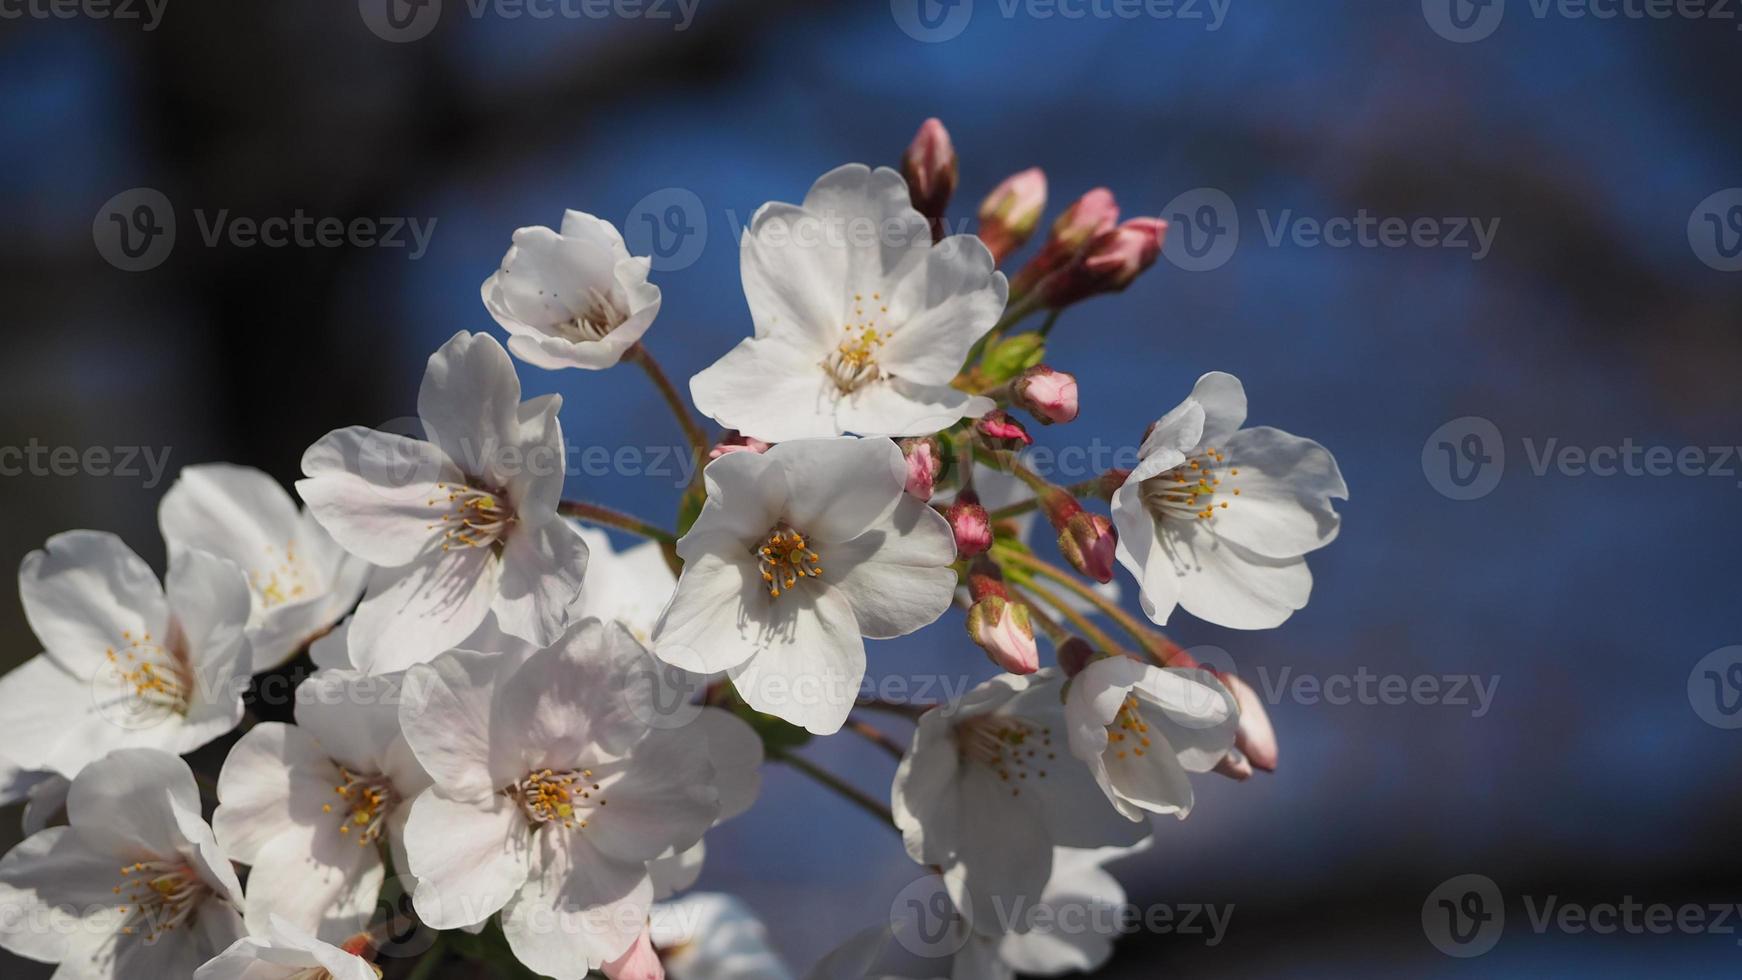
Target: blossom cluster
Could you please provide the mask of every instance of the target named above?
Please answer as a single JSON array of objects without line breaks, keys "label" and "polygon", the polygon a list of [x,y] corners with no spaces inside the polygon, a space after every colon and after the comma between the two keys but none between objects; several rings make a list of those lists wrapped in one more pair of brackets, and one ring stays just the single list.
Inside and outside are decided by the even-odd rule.
[{"label": "blossom cluster", "polygon": [[[1257,697],[1237,677],[1201,667],[1157,630],[1179,610],[1227,628],[1272,629],[1308,603],[1307,555],[1335,538],[1347,491],[1332,455],[1314,441],[1246,423],[1247,393],[1234,376],[1212,371],[1143,434],[1136,467],[1057,487],[1022,463],[1032,426],[1068,425],[1079,416],[1079,382],[1049,362],[1060,314],[1095,295],[1124,290],[1157,259],[1166,222],[1121,216],[1111,192],[1093,189],[1068,206],[1015,274],[1000,271],[1039,228],[1048,190],[1041,170],[1017,172],[984,198],[976,234],[944,235],[958,162],[946,130],[928,120],[896,169],[849,164],[820,176],[799,204],[766,203],[739,245],[751,333],[688,383],[695,408],[725,432],[711,439],[644,345],[661,310],[661,290],[609,221],[570,210],[557,227],[523,227],[480,293],[506,338],[461,331],[429,356],[417,401],[422,438],[352,426],[325,434],[306,449],[294,495],[261,471],[222,463],[185,468],[159,505],[168,571],[159,576],[115,535],[85,529],[55,535],[21,564],[19,594],[43,652],[0,679],[0,802],[24,802],[28,838],[0,860],[0,946],[74,979],[136,977],[369,979],[396,949],[395,902],[436,940],[428,955],[507,963],[562,980],[792,976],[752,913],[734,897],[695,891],[710,829],[752,808],[765,763],[789,763],[881,817],[948,901],[942,932],[896,917],[849,938],[808,975],[988,978],[1093,970],[1111,954],[1108,930],[1051,934],[1003,910],[1063,903],[1121,906],[1125,896],[1105,865],[1149,846],[1154,814],[1189,815],[1197,773],[1243,778],[1277,765],[1276,739]],[[705,466],[680,503],[675,530],[565,495],[561,397],[524,398],[514,359],[530,369],[595,371],[637,363],[665,397]],[[943,620],[955,608],[995,669],[991,679],[942,704],[866,704],[867,641],[901,637]],[[806,740],[848,730],[900,757],[886,803],[797,755]],[[299,670],[293,722],[258,721],[246,706],[252,677]],[[219,771],[198,777],[183,756],[214,743],[226,753]],[[1135,581],[1145,621],[1120,606],[1119,568]],[[1029,543],[1042,516],[1052,528],[1061,564]],[[855,713],[865,707],[913,731],[902,741]],[[604,527],[648,539],[618,552]]]}]

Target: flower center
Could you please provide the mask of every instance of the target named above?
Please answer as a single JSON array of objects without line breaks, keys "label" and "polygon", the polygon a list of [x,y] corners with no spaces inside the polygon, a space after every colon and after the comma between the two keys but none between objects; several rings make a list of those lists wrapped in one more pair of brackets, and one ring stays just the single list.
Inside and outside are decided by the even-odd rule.
[{"label": "flower center", "polygon": [[1127,695],[1112,723],[1107,726],[1109,745],[1120,759],[1125,758],[1128,750],[1141,758],[1152,743],[1148,736],[1149,726],[1141,717],[1137,700],[1134,695]]},{"label": "flower center", "polygon": [[[843,395],[850,394],[883,376],[876,362],[877,349],[886,344],[890,335],[890,330],[877,330],[877,315],[866,316],[862,294],[854,294],[853,301],[855,319],[843,325],[844,337],[822,365]],[[880,312],[886,313],[888,308],[882,304],[880,293],[872,293],[872,302],[877,304]]]},{"label": "flower center", "polygon": [[585,829],[588,824],[581,811],[595,806],[604,807],[607,801],[600,793],[600,785],[592,781],[593,773],[588,769],[561,772],[546,769],[533,773],[504,790],[505,795],[517,802],[529,820],[538,825],[559,824],[563,827]]},{"label": "flower center", "polygon": [[820,555],[809,548],[805,535],[781,523],[773,529],[756,550],[759,570],[772,598],[777,598],[785,591],[790,590],[802,580],[822,576],[823,568],[819,565]]},{"label": "flower center", "polygon": [[1159,519],[1170,517],[1209,521],[1215,517],[1218,509],[1227,510],[1231,498],[1241,494],[1239,487],[1223,489],[1220,473],[1225,469],[1228,476],[1238,476],[1239,468],[1228,468],[1226,455],[1212,447],[1205,447],[1200,453],[1174,469],[1144,481],[1140,487],[1140,496],[1147,509]]},{"label": "flower center", "polygon": [[1031,767],[1036,779],[1045,779],[1047,774],[1044,764],[1057,758],[1052,749],[1052,734],[1049,727],[1037,726],[1022,720],[1008,717],[982,715],[968,718],[956,725],[955,736],[960,757],[989,769],[1004,782],[1012,783],[1011,796],[1020,796],[1020,784],[1030,778]]},{"label": "flower center", "polygon": [[336,807],[333,803],[322,804],[323,813],[343,812],[343,818],[338,829],[340,834],[349,837],[354,833],[358,846],[366,846],[379,839],[383,832],[386,820],[399,799],[389,779],[382,775],[357,775],[340,766],[339,771],[342,781],[333,791],[342,800]]},{"label": "flower center", "polygon": [[149,632],[136,635],[128,631],[122,633],[123,646],[106,648],[105,655],[116,682],[125,690],[132,709],[186,715],[195,690],[195,683],[180,627],[172,623],[168,640],[162,643],[155,641]]},{"label": "flower center", "polygon": [[212,890],[187,864],[156,860],[149,860],[121,867],[121,882],[111,890],[123,901],[118,910],[123,916],[120,933],[127,936],[143,936],[148,943],[189,923],[204,900],[212,894]]},{"label": "flower center", "polygon": [[572,340],[586,342],[596,342],[607,336],[627,319],[627,313],[614,302],[608,292],[595,287],[588,290],[583,307],[575,314],[574,318],[557,326],[558,332]]},{"label": "flower center", "polygon": [[276,546],[266,545],[267,568],[263,571],[251,570],[248,574],[251,588],[260,599],[264,608],[271,608],[305,598],[308,591],[308,567],[299,554],[294,540],[285,545],[281,557]]},{"label": "flower center", "polygon": [[[487,547],[496,543],[516,517],[500,493],[469,486],[455,486],[437,483],[437,488],[445,493],[449,509],[437,524],[430,525],[431,529],[444,529],[442,548],[445,552],[454,547]],[[443,501],[436,499],[429,501],[430,506],[437,506]]]}]

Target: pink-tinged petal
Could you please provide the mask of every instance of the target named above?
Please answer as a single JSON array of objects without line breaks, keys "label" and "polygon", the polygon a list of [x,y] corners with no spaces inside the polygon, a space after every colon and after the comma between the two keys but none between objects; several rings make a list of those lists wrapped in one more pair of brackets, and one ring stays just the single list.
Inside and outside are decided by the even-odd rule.
[{"label": "pink-tinged petal", "polygon": [[503,909],[502,928],[517,959],[534,972],[561,980],[580,980],[589,971],[625,954],[645,926],[653,890],[643,862],[620,862],[595,849],[584,832],[574,832],[556,838],[542,833],[535,843],[538,858],[524,889]]},{"label": "pink-tinged petal", "polygon": [[315,826],[333,822],[321,808],[333,801],[334,789],[343,783],[337,768],[313,735],[297,726],[268,722],[255,726],[236,743],[225,760],[218,782],[219,805],[213,814],[212,825],[218,841],[233,859],[251,865],[264,847],[280,836],[291,835],[309,841]]},{"label": "pink-tinged petal", "polygon": [[19,591],[27,619],[49,655],[76,676],[87,677],[107,666],[107,653],[145,634],[164,636],[168,623],[168,607],[159,583],[149,567],[115,535],[92,531],[69,531],[50,538],[44,550],[30,552],[23,561],[19,575]]},{"label": "pink-tinged petal", "polygon": [[352,660],[371,674],[400,671],[458,645],[483,623],[498,592],[501,563],[489,548],[457,548],[440,554],[437,559],[396,568],[377,568],[371,578],[368,593],[352,618],[348,636]]},{"label": "pink-tinged petal", "polygon": [[444,518],[451,508],[447,487],[466,482],[454,462],[435,444],[360,427],[334,430],[309,448],[302,459],[304,478],[295,487],[317,521],[347,551],[375,565],[395,567],[414,561],[438,545]]},{"label": "pink-tinged petal", "polygon": [[186,763],[172,754],[150,749],[119,749],[88,765],[73,782],[68,799],[68,821],[88,845],[114,855],[164,855],[177,853],[187,844],[176,811],[197,815],[201,812],[198,788]]},{"label": "pink-tinged petal", "polygon": [[491,709],[490,769],[495,784],[505,786],[541,770],[568,771],[628,753],[647,733],[653,690],[644,671],[644,649],[619,625],[585,619],[552,647],[539,651],[501,682]]},{"label": "pink-tinged petal", "polygon": [[559,639],[567,625],[569,611],[580,594],[588,562],[588,547],[578,531],[566,521],[556,520],[531,528],[516,529],[509,534],[503,553],[499,592],[491,606],[501,630],[539,646]]},{"label": "pink-tinged petal", "polygon": [[400,727],[413,754],[437,786],[453,798],[473,800],[485,798],[504,787],[496,785],[490,769],[490,721],[496,686],[503,669],[500,654],[451,651],[426,664],[412,667],[405,674],[399,712]]},{"label": "pink-tinged petal", "polygon": [[250,873],[244,915],[252,933],[265,933],[273,917],[279,917],[329,943],[338,943],[367,928],[385,880],[385,869],[377,847],[337,832],[346,817],[337,811],[312,839],[285,834],[268,843],[257,856]]},{"label": "pink-tinged petal", "polygon": [[433,929],[454,929],[480,923],[506,905],[527,883],[535,841],[520,807],[500,794],[472,803],[454,801],[431,789],[412,802],[404,833],[411,873],[419,880],[413,899],[418,916]]},{"label": "pink-tinged petal", "polygon": [[706,746],[688,729],[656,729],[648,732],[624,760],[594,769],[600,803],[586,811],[586,836],[599,851],[625,861],[650,861],[672,847],[683,849],[697,843],[719,814],[719,795],[714,785],[715,773]]}]

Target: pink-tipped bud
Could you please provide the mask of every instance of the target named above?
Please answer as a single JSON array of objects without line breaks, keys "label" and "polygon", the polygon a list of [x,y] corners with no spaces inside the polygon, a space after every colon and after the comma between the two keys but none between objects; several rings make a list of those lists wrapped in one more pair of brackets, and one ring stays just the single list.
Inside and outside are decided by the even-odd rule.
[{"label": "pink-tipped bud", "polygon": [[931,437],[905,440],[900,443],[907,469],[905,492],[923,502],[929,502],[934,494],[936,481],[942,469],[942,462],[936,442]]},{"label": "pink-tipped bud", "polygon": [[978,212],[980,223],[979,236],[985,243],[998,264],[1028,241],[1037,227],[1047,202],[1047,182],[1044,172],[1035,166],[1004,179],[983,201]]},{"label": "pink-tipped bud", "polygon": [[1019,272],[1011,282],[1010,294],[1013,299],[1024,296],[1054,274],[1076,263],[1082,253],[1096,238],[1115,229],[1120,212],[1112,193],[1105,188],[1095,188],[1074,202],[1053,224],[1048,238],[1040,251]]},{"label": "pink-tipped bud", "polygon": [[658,954],[654,949],[648,931],[644,928],[637,940],[617,959],[604,963],[601,969],[608,980],[664,980],[665,972]]},{"label": "pink-tipped bud", "polygon": [[930,221],[934,242],[946,236],[942,217],[958,184],[958,159],[948,132],[939,119],[929,118],[922,124],[902,158],[901,171],[908,184],[913,207]]},{"label": "pink-tipped bud", "polygon": [[1022,424],[1000,409],[994,409],[976,423],[977,430],[990,439],[1006,444],[1004,448],[1017,448],[1032,444],[1032,438]]},{"label": "pink-tipped bud", "polygon": [[1061,552],[1078,572],[1103,584],[1112,581],[1115,558],[1116,533],[1110,521],[1105,516],[1084,512],[1080,512],[1068,520],[1060,533],[1058,544]]},{"label": "pink-tipped bud", "polygon": [[1013,402],[1028,412],[1045,425],[1072,422],[1078,415],[1078,383],[1073,375],[1055,370],[1045,365],[1038,365],[1027,370],[1012,386]]},{"label": "pink-tipped bud", "polygon": [[1168,224],[1162,219],[1138,218],[1129,220],[1092,240],[1077,261],[1048,278],[1041,284],[1040,294],[1045,305],[1056,310],[1094,295],[1121,291],[1155,263],[1161,253]]},{"label": "pink-tipped bud", "polygon": [[1031,674],[1039,669],[1038,653],[1033,626],[1026,606],[998,596],[989,596],[976,602],[970,610],[967,619],[967,628],[973,639],[1000,668],[1014,674]]},{"label": "pink-tipped bud", "polygon": [[1216,764],[1212,771],[1220,775],[1239,781],[1245,781],[1253,775],[1253,768],[1247,757],[1236,748],[1229,750],[1227,754]]},{"label": "pink-tipped bud", "polygon": [[988,513],[980,503],[977,494],[970,490],[964,490],[947,510],[945,514],[954,535],[959,558],[973,558],[985,553],[992,546],[993,534]]},{"label": "pink-tipped bud", "polygon": [[1256,690],[1236,675],[1218,671],[1214,674],[1233,694],[1239,714],[1234,750],[1242,755],[1252,766],[1271,773],[1276,769],[1279,754],[1276,734],[1262,699]]},{"label": "pink-tipped bud", "polygon": [[1079,637],[1071,637],[1057,648],[1056,654],[1059,665],[1067,677],[1074,677],[1096,659],[1097,654],[1087,641]]},{"label": "pink-tipped bud", "polygon": [[742,435],[735,431],[731,431],[722,440],[710,450],[708,459],[711,461],[732,453],[747,451],[757,453],[763,453],[772,447],[770,443]]}]

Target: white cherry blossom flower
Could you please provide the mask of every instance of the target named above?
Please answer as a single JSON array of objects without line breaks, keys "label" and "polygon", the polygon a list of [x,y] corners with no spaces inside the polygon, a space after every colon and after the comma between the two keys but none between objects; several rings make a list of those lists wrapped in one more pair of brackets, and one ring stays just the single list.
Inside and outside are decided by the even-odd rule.
[{"label": "white cherry blossom flower", "polygon": [[631,257],[618,230],[608,222],[586,213],[566,211],[560,232],[543,226],[518,229],[499,270],[482,285],[483,302],[493,318],[510,333],[508,348],[518,358],[537,367],[554,370],[564,368],[604,369],[615,365],[649,328],[661,307],[661,290],[649,282],[650,258]]},{"label": "white cherry blossom flower", "polygon": [[676,901],[654,905],[648,927],[653,947],[659,951],[668,980],[791,980],[792,974],[772,946],[765,926],[739,898],[721,893],[694,893]]},{"label": "white cherry blossom flower", "polygon": [[843,725],[866,671],[863,637],[882,639],[905,635],[935,621],[949,607],[955,586],[953,535],[941,515],[904,492],[906,469],[900,449],[887,439],[819,439],[781,443],[763,454],[735,453],[716,459],[703,473],[709,499],[691,530],[676,546],[686,562],[675,594],[654,635],[654,651],[662,661],[701,675],[726,671],[748,704],[818,734],[831,734]]},{"label": "white cherry blossom flower", "polygon": [[423,661],[462,642],[493,611],[503,631],[543,646],[559,637],[586,570],[587,548],[572,525],[556,517],[566,467],[556,395],[520,401],[521,387],[506,352],[491,337],[460,332],[430,358],[419,396],[419,412],[428,442],[360,427],[335,430],[306,451],[298,490],[317,520],[345,549],[377,566],[348,630],[352,663],[370,673],[390,673]]},{"label": "white cherry blossom flower", "polygon": [[754,323],[754,334],[691,380],[691,392],[697,408],[723,425],[768,442],[844,434],[905,436],[931,434],[963,418],[984,415],[995,403],[950,387],[974,343],[996,323],[1004,309],[1009,287],[984,244],[971,235],[952,236],[933,246],[928,221],[911,205],[907,185],[897,171],[851,164],[819,177],[801,206],[770,202],[756,212],[741,242],[742,281]]},{"label": "white cherry blossom flower", "polygon": [[0,860],[0,904],[9,914],[0,919],[0,948],[34,961],[60,964],[54,975],[61,980],[129,980],[140,977],[185,977],[244,934],[240,886],[227,858],[201,817],[199,794],[191,771],[179,758],[154,749],[120,749],[85,767],[72,784],[68,801],[69,825],[46,829],[26,839]]},{"label": "white cherry blossom flower", "polygon": [[170,550],[197,549],[234,562],[247,576],[253,603],[248,628],[255,672],[271,670],[336,625],[355,605],[369,576],[369,565],[340,548],[308,512],[299,513],[295,501],[274,479],[259,470],[227,464],[205,464],[185,468],[159,505],[159,525]]},{"label": "white cherry blossom flower", "polygon": [[1233,747],[1239,716],[1232,694],[1208,671],[1200,669],[1164,669],[1125,657],[1108,657],[1092,662],[1073,679],[1064,711],[1071,754],[1086,764],[1106,797],[1128,820],[1143,821],[1147,814],[1173,814],[1184,820],[1193,806],[1193,793],[1187,774],[1212,771]]},{"label": "white cherry blossom flower", "polygon": [[589,551],[589,574],[583,585],[580,596],[570,610],[571,621],[592,617],[622,625],[645,646],[651,645],[651,638],[659,617],[676,588],[677,577],[666,562],[658,542],[645,540],[618,553],[604,530],[584,525],[575,525]]},{"label": "white cherry blossom flower", "polygon": [[573,980],[621,956],[640,935],[654,893],[646,862],[697,842],[720,811],[714,771],[696,726],[650,729],[652,691],[638,672],[644,651],[623,628],[589,619],[576,626],[558,643],[505,670],[500,656],[454,651],[408,671],[401,720],[405,736],[435,784],[414,801],[405,834],[410,870],[418,879],[413,902],[423,922],[437,929],[468,927],[501,910],[503,931],[520,962],[544,975]]},{"label": "white cherry blossom flower", "polygon": [[1213,371],[1199,379],[1191,396],[1153,425],[1140,450],[1141,462],[1112,500],[1112,514],[1118,530],[1117,558],[1141,583],[1141,606],[1154,622],[1164,625],[1176,605],[1209,622],[1238,630],[1276,627],[1308,602],[1313,579],[1303,556],[1334,541],[1341,523],[1331,500],[1348,498],[1348,489],[1331,454],[1315,442],[1268,427],[1242,429],[1248,406],[1243,386],[1234,376]]},{"label": "white cherry blossom flower", "polygon": [[381,846],[389,846],[396,868],[405,869],[403,832],[410,801],[431,784],[399,731],[398,710],[403,696],[400,677],[369,677],[351,670],[323,670],[308,678],[296,691],[295,725],[267,722],[257,725],[233,747],[218,778],[219,805],[212,818],[216,835],[233,859],[252,866],[248,883],[248,921],[252,932],[265,933],[276,918],[329,942],[339,942],[367,927],[385,878]]},{"label": "white cherry blossom flower", "polygon": [[243,937],[193,973],[193,980],[379,980],[379,973],[368,961],[337,946],[326,943],[304,932],[282,918],[272,916],[266,934]]},{"label": "white cherry blossom flower", "polygon": [[931,710],[921,717],[910,752],[898,768],[892,791],[892,810],[912,860],[942,870],[951,899],[977,931],[993,936],[1023,924],[1002,922],[996,911],[1035,901],[1051,878],[1054,847],[1091,848],[1134,845],[1149,835],[1148,825],[1132,824],[1097,796],[1089,771],[1066,749],[1060,693],[1065,678],[1055,667],[1025,676],[1004,674],[985,682],[951,704]]},{"label": "white cherry blossom flower", "polygon": [[113,534],[74,530],[56,536],[24,559],[18,579],[25,615],[46,651],[0,678],[0,739],[11,762],[27,770],[57,772],[69,778],[113,748],[159,748],[176,755],[188,752],[235,728],[245,713],[241,696],[252,668],[244,629],[249,616],[250,596],[243,574],[233,564],[197,550],[174,554],[163,586],[145,563]]}]

